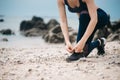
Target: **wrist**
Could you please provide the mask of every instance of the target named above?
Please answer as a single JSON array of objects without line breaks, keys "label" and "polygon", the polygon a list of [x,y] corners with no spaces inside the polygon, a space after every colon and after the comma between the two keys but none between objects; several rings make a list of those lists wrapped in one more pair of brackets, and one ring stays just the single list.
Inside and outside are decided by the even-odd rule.
[{"label": "wrist", "polygon": [[78,44],[82,44],[80,43],[85,44],[87,40],[85,39],[81,39],[78,43]]},{"label": "wrist", "polygon": [[66,40],[66,45],[67,45],[71,44],[69,40],[67,42]]},{"label": "wrist", "polygon": [[83,43],[87,43],[85,42],[89,39],[88,38],[87,36],[83,36],[81,40]]}]

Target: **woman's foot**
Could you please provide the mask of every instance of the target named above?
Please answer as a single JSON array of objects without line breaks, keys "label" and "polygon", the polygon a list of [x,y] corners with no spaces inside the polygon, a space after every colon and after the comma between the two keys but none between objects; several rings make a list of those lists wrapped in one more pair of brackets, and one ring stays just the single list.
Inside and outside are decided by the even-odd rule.
[{"label": "woman's foot", "polygon": [[73,54],[66,59],[67,62],[79,60],[79,59],[84,57],[84,54],[82,53],[78,53],[74,52]]},{"label": "woman's foot", "polygon": [[102,38],[98,39],[98,40],[100,44],[97,48],[98,49],[98,53],[96,54],[101,55],[105,54],[105,48],[104,48],[106,43],[106,39],[105,38]]}]

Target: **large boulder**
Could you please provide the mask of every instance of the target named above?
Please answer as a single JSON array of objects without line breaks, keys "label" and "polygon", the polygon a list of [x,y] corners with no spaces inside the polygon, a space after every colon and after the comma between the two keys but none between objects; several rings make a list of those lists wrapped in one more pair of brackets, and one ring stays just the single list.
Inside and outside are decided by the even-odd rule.
[{"label": "large boulder", "polygon": [[113,41],[117,40],[120,41],[120,29],[118,29],[118,30],[113,33],[112,33],[108,36],[107,41]]},{"label": "large boulder", "polygon": [[100,29],[99,28],[95,34],[94,39],[101,38],[101,37],[105,37],[107,40],[108,41],[120,40],[120,35],[119,37],[120,33],[120,20],[112,22],[110,21],[110,17],[109,15],[109,20],[108,24],[104,27]]},{"label": "large boulder", "polygon": [[4,35],[13,35],[15,33],[10,29],[2,29],[1,31],[0,29],[0,33]]},{"label": "large boulder", "polygon": [[45,34],[43,33],[46,33],[47,28],[45,22],[44,24],[44,20],[40,17],[38,17],[34,16],[31,20],[27,21],[22,21],[20,25],[20,30],[23,35],[28,36],[40,36]]},{"label": "large boulder", "polygon": [[35,23],[31,21],[22,21],[20,25],[20,31],[26,31],[33,28],[33,27]]},{"label": "large boulder", "polygon": [[107,40],[108,41],[113,41],[117,40],[120,41],[120,20],[112,22],[110,26],[107,27],[109,27],[111,31],[110,35],[108,35]]},{"label": "large boulder", "polygon": [[30,29],[35,28],[46,29],[46,26],[43,19],[40,17],[35,17],[35,16],[31,19],[33,20],[27,21],[22,21],[20,25],[20,31],[26,31]]},{"label": "large boulder", "polygon": [[32,21],[34,22],[36,22],[41,21],[39,22],[44,22],[43,18],[39,17],[33,16]]},{"label": "large boulder", "polygon": [[110,27],[109,25],[108,27],[114,32],[118,30],[119,28],[120,30],[120,20],[112,22],[111,23]]},{"label": "large boulder", "polygon": [[[61,30],[60,25],[56,25],[56,26],[50,29],[47,34],[44,35],[43,38],[46,42],[53,43],[64,43],[64,37]],[[76,38],[75,33],[76,35],[75,31],[70,28],[69,31],[70,36],[69,34],[70,40],[72,42],[74,42]]]},{"label": "large boulder", "polygon": [[[46,24],[45,24],[43,19],[39,17],[35,17],[35,16],[31,19],[33,20],[26,21],[22,21],[20,25],[20,30],[22,35],[23,33],[23,35],[28,37],[29,36],[43,36],[43,38],[46,42],[53,43],[63,43],[64,42],[64,38],[61,30],[60,25],[58,21],[54,19],[52,19]],[[70,41],[73,42],[75,41],[76,37],[75,35],[77,35],[77,32],[73,30],[73,29],[69,27],[68,30],[69,28],[69,33]]]},{"label": "large boulder", "polygon": [[43,30],[47,30],[46,24],[42,21],[37,21],[33,27],[36,28]]},{"label": "large boulder", "polygon": [[95,34],[94,39],[95,40],[102,37],[107,38],[112,31],[111,30],[111,29],[106,26],[105,27],[98,29]]},{"label": "large boulder", "polygon": [[59,25],[59,22],[54,19],[52,19],[47,23],[47,27],[49,30],[57,25]]},{"label": "large boulder", "polygon": [[33,37],[45,35],[47,32],[47,30],[42,30],[38,28],[34,28],[30,29],[24,32],[21,32],[21,34],[27,37]]}]

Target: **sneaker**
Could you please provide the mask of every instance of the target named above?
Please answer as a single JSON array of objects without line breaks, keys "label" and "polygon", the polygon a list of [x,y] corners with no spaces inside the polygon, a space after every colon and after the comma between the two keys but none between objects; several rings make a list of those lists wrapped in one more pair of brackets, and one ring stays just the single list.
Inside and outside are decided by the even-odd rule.
[{"label": "sneaker", "polygon": [[105,49],[104,48],[106,43],[106,39],[105,38],[102,38],[98,39],[98,40],[100,44],[97,48],[98,49],[98,53],[96,54],[101,55],[105,54]]},{"label": "sneaker", "polygon": [[90,53],[88,50],[88,46],[87,43],[83,49],[84,52],[83,53],[84,57],[87,57]]},{"label": "sneaker", "polygon": [[83,53],[76,53],[74,52],[71,56],[66,59],[67,62],[79,60],[79,59],[84,57]]}]

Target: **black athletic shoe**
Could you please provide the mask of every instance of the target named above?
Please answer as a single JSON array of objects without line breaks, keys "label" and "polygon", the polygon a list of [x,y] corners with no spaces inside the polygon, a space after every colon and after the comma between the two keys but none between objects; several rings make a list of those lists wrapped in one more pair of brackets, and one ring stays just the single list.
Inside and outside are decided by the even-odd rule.
[{"label": "black athletic shoe", "polygon": [[98,40],[100,44],[97,48],[98,49],[98,53],[96,54],[101,55],[105,54],[105,49],[104,48],[106,43],[106,39],[105,38],[102,38],[98,39]]},{"label": "black athletic shoe", "polygon": [[88,45],[86,44],[83,50],[84,52],[83,53],[84,57],[87,57],[90,53],[88,50]]},{"label": "black athletic shoe", "polygon": [[71,56],[66,59],[67,62],[79,60],[79,59],[84,57],[84,54],[82,53],[76,53],[74,52]]}]

